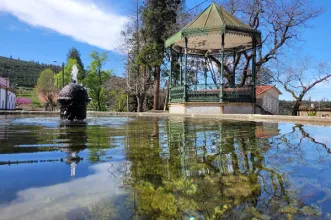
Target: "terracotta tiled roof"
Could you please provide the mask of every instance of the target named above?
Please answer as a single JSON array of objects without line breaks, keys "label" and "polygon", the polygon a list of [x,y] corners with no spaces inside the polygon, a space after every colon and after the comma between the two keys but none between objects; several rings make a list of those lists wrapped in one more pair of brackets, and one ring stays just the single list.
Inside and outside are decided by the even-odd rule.
[{"label": "terracotta tiled roof", "polygon": [[280,95],[281,93],[275,86],[265,85],[259,85],[257,86],[256,87],[256,95],[259,95],[271,89],[271,88],[275,88],[279,93]]},{"label": "terracotta tiled roof", "polygon": [[279,135],[279,130],[277,129],[265,129],[257,127],[255,130],[255,134],[257,138],[269,138]]}]

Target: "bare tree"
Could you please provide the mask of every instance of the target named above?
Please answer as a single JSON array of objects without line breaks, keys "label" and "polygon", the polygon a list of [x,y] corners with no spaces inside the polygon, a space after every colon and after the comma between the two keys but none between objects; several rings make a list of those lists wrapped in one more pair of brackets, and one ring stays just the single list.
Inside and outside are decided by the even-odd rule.
[{"label": "bare tree", "polygon": [[144,34],[141,30],[141,15],[140,4],[139,0],[135,0],[131,12],[131,22],[124,28],[126,29],[122,31],[122,35],[126,42],[127,46],[126,50],[127,56],[126,70],[126,74],[127,84],[125,89],[128,94],[135,97],[137,105],[136,111],[139,112],[143,111],[143,103],[145,102],[146,94],[151,84],[152,84],[150,70],[145,66],[138,62],[138,58],[141,48],[144,44],[145,40]]},{"label": "bare tree", "polygon": [[[260,30],[262,33],[262,37],[261,41],[263,45],[263,51],[261,48],[258,52],[256,67],[258,72],[264,64],[273,59],[275,59],[283,47],[300,40],[300,29],[309,27],[309,22],[314,18],[320,15],[323,11],[322,9],[313,7],[309,0],[220,0],[221,5],[225,7],[230,13],[236,16],[251,27],[251,28]],[[234,56],[228,57],[225,59],[232,62],[224,62],[226,63],[224,76],[230,84],[235,82],[233,82],[236,78],[240,80],[240,87],[246,84],[248,79],[252,77],[250,69],[250,63],[252,59],[252,55],[251,52],[245,51],[241,51]],[[216,64],[220,69],[220,64],[219,60],[211,55],[209,55],[210,60]],[[242,74],[238,75],[237,72]]]},{"label": "bare tree", "polygon": [[296,64],[290,64],[282,63],[279,61],[277,62],[276,71],[270,75],[273,79],[285,89],[285,91],[289,92],[294,99],[295,99],[295,103],[292,109],[292,115],[296,116],[300,106],[306,94],[310,91],[317,85],[328,80],[331,76],[331,68],[329,63],[321,61],[315,64],[308,58],[298,59]]}]

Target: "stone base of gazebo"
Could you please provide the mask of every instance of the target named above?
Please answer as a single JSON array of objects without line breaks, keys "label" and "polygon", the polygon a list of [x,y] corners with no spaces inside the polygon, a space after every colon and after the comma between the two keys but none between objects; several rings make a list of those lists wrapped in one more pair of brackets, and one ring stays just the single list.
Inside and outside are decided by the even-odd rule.
[{"label": "stone base of gazebo", "polygon": [[255,104],[253,103],[233,102],[229,103],[211,102],[186,102],[184,103],[170,103],[169,106],[169,112],[172,114],[255,114]]}]

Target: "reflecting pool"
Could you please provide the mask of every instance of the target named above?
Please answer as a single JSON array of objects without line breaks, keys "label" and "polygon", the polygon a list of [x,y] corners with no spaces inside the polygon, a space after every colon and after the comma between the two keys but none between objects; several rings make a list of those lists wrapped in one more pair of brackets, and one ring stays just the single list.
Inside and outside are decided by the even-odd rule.
[{"label": "reflecting pool", "polygon": [[0,219],[170,219],[331,219],[331,127],[283,123],[222,121],[210,119],[133,117],[88,118],[84,123],[74,123],[60,122],[58,118],[42,117],[25,118],[9,116],[0,116]]}]

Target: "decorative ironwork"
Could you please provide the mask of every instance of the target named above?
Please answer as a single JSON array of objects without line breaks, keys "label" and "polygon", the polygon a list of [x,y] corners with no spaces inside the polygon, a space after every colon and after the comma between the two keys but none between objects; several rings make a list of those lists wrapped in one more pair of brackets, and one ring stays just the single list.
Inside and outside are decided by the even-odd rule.
[{"label": "decorative ironwork", "polygon": [[237,86],[234,88],[224,88],[223,91],[223,96],[222,98],[223,102],[254,102],[254,87],[237,87]]},{"label": "decorative ironwork", "polygon": [[172,87],[170,91],[171,99],[170,101],[174,103],[179,102],[184,102],[184,86],[175,86],[177,87]]},{"label": "decorative ironwork", "polygon": [[[250,103],[255,102],[254,97],[254,87],[240,87],[236,86],[235,88],[223,88],[223,95],[222,99],[220,99],[220,91],[219,87],[214,84],[200,84],[198,85],[190,85],[186,86],[187,98],[186,102],[220,102],[220,100],[224,102],[246,102]],[[184,98],[185,96],[184,92],[185,92],[184,86],[171,87],[171,103],[185,102]]]},{"label": "decorative ironwork", "polygon": [[189,85],[187,89],[188,95],[187,93],[188,101],[191,102],[219,102],[219,88],[213,84],[211,85],[205,84],[201,84],[203,85]]}]

